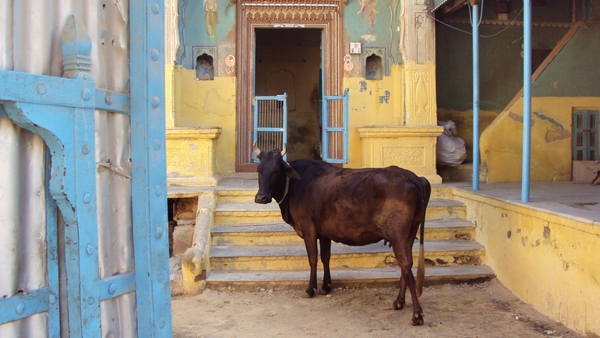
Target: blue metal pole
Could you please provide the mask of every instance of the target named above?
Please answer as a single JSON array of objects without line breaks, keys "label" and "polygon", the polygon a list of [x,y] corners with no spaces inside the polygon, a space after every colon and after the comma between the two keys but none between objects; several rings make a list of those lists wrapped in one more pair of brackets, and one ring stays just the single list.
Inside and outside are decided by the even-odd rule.
[{"label": "blue metal pole", "polygon": [[473,57],[473,173],[472,182],[473,190],[479,190],[479,113],[480,100],[479,95],[479,44],[479,4],[472,5],[472,35]]},{"label": "blue metal pole", "polygon": [[529,202],[530,182],[531,132],[531,67],[532,69],[531,60],[531,0],[524,0],[524,58],[524,87],[523,94],[523,140],[522,163],[522,202]]}]

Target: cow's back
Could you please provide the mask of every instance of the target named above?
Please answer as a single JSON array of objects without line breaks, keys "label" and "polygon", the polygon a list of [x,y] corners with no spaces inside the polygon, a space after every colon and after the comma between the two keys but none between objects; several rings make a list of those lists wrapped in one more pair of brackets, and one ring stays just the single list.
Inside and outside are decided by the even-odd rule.
[{"label": "cow's back", "polygon": [[330,238],[335,241],[351,245],[363,245],[390,238],[399,229],[392,229],[392,225],[398,223],[397,219],[405,219],[411,225],[421,212],[422,197],[428,187],[423,187],[422,179],[411,172],[397,167],[390,167],[378,169],[340,169],[321,161],[300,160],[289,163],[303,178],[290,184],[289,212],[294,221],[293,225],[300,234],[304,231],[317,231],[318,235]]}]

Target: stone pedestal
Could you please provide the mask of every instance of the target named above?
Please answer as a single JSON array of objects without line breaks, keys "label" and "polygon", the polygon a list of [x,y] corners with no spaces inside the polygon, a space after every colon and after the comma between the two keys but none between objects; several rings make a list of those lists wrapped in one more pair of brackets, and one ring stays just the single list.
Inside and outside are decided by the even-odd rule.
[{"label": "stone pedestal", "polygon": [[166,129],[167,185],[194,186],[216,186],[219,180],[219,176],[215,170],[215,165],[214,144],[221,131],[220,127],[177,127]]},{"label": "stone pedestal", "polygon": [[443,131],[443,127],[439,126],[366,126],[357,128],[361,138],[362,146],[362,167],[366,168],[371,167],[385,167],[393,165],[410,170],[419,176],[427,178],[431,184],[441,184],[442,178],[436,173],[436,146],[437,138]]}]

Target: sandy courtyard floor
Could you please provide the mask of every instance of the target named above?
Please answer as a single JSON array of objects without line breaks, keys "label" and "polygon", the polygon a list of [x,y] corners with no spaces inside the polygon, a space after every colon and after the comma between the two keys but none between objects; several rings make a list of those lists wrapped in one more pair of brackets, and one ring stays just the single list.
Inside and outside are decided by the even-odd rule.
[{"label": "sandy courtyard floor", "polygon": [[547,318],[517,298],[497,280],[480,284],[466,285],[444,285],[425,288],[420,300],[424,313],[425,326],[414,327],[409,324],[413,304],[407,291],[407,307],[398,311],[391,310],[390,306],[399,291],[393,288],[367,289],[334,289],[330,295],[308,299],[302,298],[302,291],[219,292],[208,290],[199,295],[174,297],[172,301],[173,315],[173,337],[178,338],[207,337],[382,337],[583,337]]}]

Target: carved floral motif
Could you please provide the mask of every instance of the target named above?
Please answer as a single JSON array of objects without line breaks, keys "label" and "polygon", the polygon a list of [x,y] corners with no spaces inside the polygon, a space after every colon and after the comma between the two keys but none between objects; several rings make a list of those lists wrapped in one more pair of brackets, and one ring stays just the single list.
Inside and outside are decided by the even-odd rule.
[{"label": "carved floral motif", "polygon": [[337,0],[319,0],[301,1],[297,0],[285,1],[270,1],[248,0],[241,3],[246,18],[255,21],[316,21],[331,20],[334,13],[338,12],[341,2]]},{"label": "carved floral motif", "polygon": [[383,166],[396,165],[402,167],[423,167],[425,162],[424,159],[424,147],[411,147],[397,146],[393,147],[390,146],[386,147],[382,147],[383,156],[382,157]]}]

